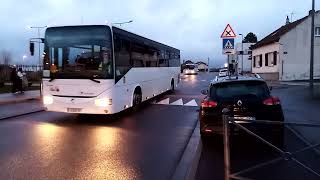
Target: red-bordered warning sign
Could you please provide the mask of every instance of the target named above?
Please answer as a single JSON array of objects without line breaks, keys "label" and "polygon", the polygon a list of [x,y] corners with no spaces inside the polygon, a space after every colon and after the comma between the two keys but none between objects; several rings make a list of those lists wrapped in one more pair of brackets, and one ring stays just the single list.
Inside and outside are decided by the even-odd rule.
[{"label": "red-bordered warning sign", "polygon": [[235,33],[230,25],[231,24],[227,24],[226,28],[225,29],[221,35],[221,38],[236,38],[236,34]]}]

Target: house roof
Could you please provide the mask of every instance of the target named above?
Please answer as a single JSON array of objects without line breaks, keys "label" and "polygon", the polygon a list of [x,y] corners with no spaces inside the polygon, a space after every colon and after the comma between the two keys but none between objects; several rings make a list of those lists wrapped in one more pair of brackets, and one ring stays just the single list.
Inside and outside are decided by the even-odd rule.
[{"label": "house roof", "polygon": [[[298,25],[308,18],[309,16],[309,15],[300,19],[288,24],[281,27],[265,37],[254,45],[251,46],[251,49],[255,49],[266,45],[271,44],[280,40],[281,36],[282,36],[293,29]],[[319,13],[320,11],[316,11],[316,13]]]},{"label": "house roof", "polygon": [[197,66],[198,65],[202,64],[207,65],[207,64],[201,61],[196,62]]}]

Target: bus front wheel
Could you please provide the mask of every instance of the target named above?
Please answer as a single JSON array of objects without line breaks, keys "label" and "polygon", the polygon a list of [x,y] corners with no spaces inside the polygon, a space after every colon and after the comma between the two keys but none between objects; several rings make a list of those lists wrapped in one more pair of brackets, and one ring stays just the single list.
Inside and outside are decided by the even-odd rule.
[{"label": "bus front wheel", "polygon": [[133,107],[138,106],[142,101],[142,93],[140,88],[138,88],[134,91],[133,98]]}]

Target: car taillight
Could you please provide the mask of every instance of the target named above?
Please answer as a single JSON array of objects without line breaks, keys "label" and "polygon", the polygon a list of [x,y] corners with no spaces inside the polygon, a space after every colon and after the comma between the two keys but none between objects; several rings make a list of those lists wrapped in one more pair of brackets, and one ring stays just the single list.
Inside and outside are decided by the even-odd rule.
[{"label": "car taillight", "polygon": [[201,107],[204,108],[213,108],[217,106],[217,102],[213,101],[204,100],[203,102],[202,100]]},{"label": "car taillight", "polygon": [[271,97],[269,98],[264,100],[263,103],[263,104],[268,105],[279,105],[280,103],[280,102],[279,98],[275,97]]}]

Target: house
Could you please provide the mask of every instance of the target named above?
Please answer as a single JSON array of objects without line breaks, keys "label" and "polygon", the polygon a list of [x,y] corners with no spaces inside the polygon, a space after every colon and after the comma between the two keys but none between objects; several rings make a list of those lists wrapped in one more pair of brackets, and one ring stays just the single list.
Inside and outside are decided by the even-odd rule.
[{"label": "house", "polygon": [[[251,47],[253,60],[252,61],[252,72],[260,74],[264,78],[268,80],[280,80],[284,81],[299,80],[305,80],[309,79],[310,67],[309,63],[310,61],[310,50],[311,42],[310,44],[311,30],[311,14],[294,22],[289,22],[288,17],[286,24],[273,32]],[[315,12],[315,35],[314,58],[314,75],[315,79],[320,79],[320,11]]]},{"label": "house", "polygon": [[252,50],[250,48],[251,46],[255,44],[256,43],[237,43],[235,47],[237,56],[236,57],[238,64],[239,73],[240,72],[251,72],[252,70]]},{"label": "house", "polygon": [[199,71],[208,71],[208,65],[205,63],[201,61],[200,61],[196,63]]}]

